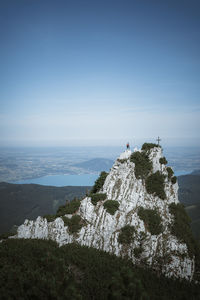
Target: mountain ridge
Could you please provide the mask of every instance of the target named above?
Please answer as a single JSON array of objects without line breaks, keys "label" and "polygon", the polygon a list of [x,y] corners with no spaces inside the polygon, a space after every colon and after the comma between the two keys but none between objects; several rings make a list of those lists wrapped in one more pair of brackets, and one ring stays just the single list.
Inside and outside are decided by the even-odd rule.
[{"label": "mountain ridge", "polygon": [[108,159],[104,158],[95,158],[86,161],[74,164],[73,166],[84,169],[85,170],[90,171],[99,172],[103,170],[105,171],[109,171],[113,164],[113,160]]},{"label": "mountain ridge", "polygon": [[[38,217],[36,221],[32,221],[26,220],[23,225],[19,226],[16,238],[38,238],[55,240],[60,245],[75,242],[109,252],[123,257],[128,256],[135,264],[144,264],[169,277],[173,276],[179,278],[192,279],[194,274],[195,268],[193,245],[193,241],[188,230],[187,218],[185,218],[185,230],[188,236],[183,236],[184,232],[176,231],[180,227],[178,216],[184,213],[179,204],[178,197],[178,186],[171,167],[166,167],[166,160],[162,155],[162,150],[160,146],[152,144],[144,144],[141,150],[132,152],[128,150],[121,154],[114,164],[99,190],[93,194],[89,195],[80,201],[78,210],[77,206],[74,212],[69,213],[67,208],[63,208],[63,214],[58,215],[53,219]],[[114,213],[109,212],[109,209],[106,203],[112,206],[115,203],[118,207]]]}]

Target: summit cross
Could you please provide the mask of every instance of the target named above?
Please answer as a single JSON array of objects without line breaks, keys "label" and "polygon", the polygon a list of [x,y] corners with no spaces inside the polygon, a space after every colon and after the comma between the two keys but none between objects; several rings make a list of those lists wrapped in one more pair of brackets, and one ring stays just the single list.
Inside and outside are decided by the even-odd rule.
[{"label": "summit cross", "polygon": [[158,137],[156,141],[158,142],[158,146],[159,144],[159,143],[161,140],[159,136]]}]

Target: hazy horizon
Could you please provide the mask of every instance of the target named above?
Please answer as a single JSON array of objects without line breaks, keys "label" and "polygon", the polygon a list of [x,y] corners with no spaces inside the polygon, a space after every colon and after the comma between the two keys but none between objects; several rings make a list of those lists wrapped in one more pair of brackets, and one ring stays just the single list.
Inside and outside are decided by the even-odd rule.
[{"label": "hazy horizon", "polygon": [[[141,147],[143,143],[148,142],[153,143],[157,143],[157,138],[149,138],[131,139],[127,139],[123,139],[115,140],[110,139],[106,140],[94,139],[89,140],[85,139],[81,140],[70,140],[48,141],[43,142],[39,141],[26,141],[28,140],[14,142],[13,140],[5,143],[1,142],[0,148],[68,148],[72,147],[77,148],[83,147],[84,148],[97,147],[101,148],[102,147],[106,148],[107,147],[113,148],[117,147],[125,149],[127,142],[129,142],[132,150],[136,147]],[[200,148],[200,140],[195,138],[191,139],[169,138],[163,138],[160,143],[163,149],[170,147],[176,147]]]},{"label": "hazy horizon", "polygon": [[1,44],[0,55],[0,103],[1,107],[0,118],[0,146],[110,146],[122,146],[128,141],[133,145],[147,141],[154,143],[158,135],[162,138],[162,146],[200,146],[200,103],[199,99],[200,83],[200,2],[195,0],[187,1],[182,0],[152,1],[131,0],[123,1],[114,0],[100,1],[28,0],[2,0],[0,4],[0,40]]}]

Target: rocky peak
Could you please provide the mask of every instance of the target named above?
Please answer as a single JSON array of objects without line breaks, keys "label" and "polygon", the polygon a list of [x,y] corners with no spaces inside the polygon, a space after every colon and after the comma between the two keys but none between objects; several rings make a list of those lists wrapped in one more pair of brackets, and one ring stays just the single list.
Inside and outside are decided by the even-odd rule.
[{"label": "rocky peak", "polygon": [[159,273],[162,273],[169,277],[173,276],[190,280],[193,278],[194,268],[194,255],[189,244],[184,238],[180,238],[174,229],[176,215],[174,212],[179,207],[178,194],[178,185],[171,168],[166,166],[167,162],[163,156],[161,147],[153,144],[144,144],[142,149],[133,151],[127,150],[121,154],[114,164],[106,178],[105,177],[99,189],[94,193],[86,197],[81,201],[78,210],[77,208],[70,214],[65,210],[61,216],[55,216],[55,220],[48,222],[46,217],[39,217],[34,221],[25,220],[24,224],[18,227],[17,238],[35,238],[52,239],[56,241],[61,245],[73,242],[103,250],[123,257],[128,256],[134,263],[146,266],[150,266]]}]

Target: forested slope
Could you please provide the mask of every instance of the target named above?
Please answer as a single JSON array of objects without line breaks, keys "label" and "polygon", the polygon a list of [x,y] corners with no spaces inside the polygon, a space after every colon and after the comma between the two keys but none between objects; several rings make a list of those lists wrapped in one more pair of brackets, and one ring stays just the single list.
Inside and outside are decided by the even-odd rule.
[{"label": "forested slope", "polygon": [[163,276],[158,277],[149,269],[143,269],[132,265],[131,262],[99,250],[85,247],[75,244],[66,245],[59,248],[55,242],[42,240],[9,240],[0,244],[0,291],[1,299],[59,299],[79,300],[80,299],[94,300],[111,299],[125,300],[134,299],[136,300],[143,299],[159,300],[164,299],[178,300],[199,299],[200,291],[198,285],[188,282],[170,279]]},{"label": "forested slope", "polygon": [[187,212],[191,219],[191,225],[194,236],[199,240],[200,240],[200,175],[192,175],[196,173],[192,173],[191,175],[187,175],[181,176],[178,177],[179,191],[179,201],[183,203],[185,206]]},{"label": "forested slope", "polygon": [[88,187],[76,186],[57,187],[51,186],[45,186],[33,184],[11,184],[2,182],[0,185],[0,234],[10,230],[13,225],[19,225],[23,223],[26,218],[30,219],[34,219],[40,215],[42,216],[46,214],[54,214],[57,210],[59,206],[64,204],[67,200],[71,200],[75,197],[80,197],[84,196]]}]

